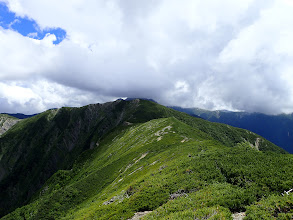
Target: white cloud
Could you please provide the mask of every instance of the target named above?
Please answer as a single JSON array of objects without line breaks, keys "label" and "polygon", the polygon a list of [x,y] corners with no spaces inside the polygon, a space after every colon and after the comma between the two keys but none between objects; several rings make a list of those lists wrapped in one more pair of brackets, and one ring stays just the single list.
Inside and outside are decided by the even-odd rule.
[{"label": "white cloud", "polygon": [[55,55],[55,51],[49,49],[54,46],[52,42],[55,38],[51,35],[45,37],[42,41],[29,38],[30,37],[25,37],[9,29],[5,30],[0,27],[0,49],[0,80],[5,80],[26,79],[29,77],[35,77],[41,74],[43,70],[53,65],[52,59]]},{"label": "white cloud", "polygon": [[[270,113],[293,112],[292,67],[293,47],[291,41],[293,37],[293,20],[291,0],[225,0],[221,1],[207,0],[158,0],[141,1],[131,0],[90,0],[86,2],[80,0],[48,1],[26,0],[0,0],[7,3],[10,9],[19,16],[33,18],[42,29],[59,27],[67,31],[67,38],[58,45],[53,45],[56,35],[48,35],[41,41],[22,36],[11,30],[0,29],[0,78],[3,88],[11,87],[10,82],[18,82],[17,87],[22,89],[21,80],[25,82],[25,91],[32,91],[25,103],[42,103],[30,106],[31,112],[62,105],[77,105],[119,97],[132,96],[153,98],[164,104],[172,105],[195,106],[214,109],[219,108],[259,111]],[[5,94],[2,89],[2,100],[7,100],[4,105],[16,107],[10,103],[19,103],[20,112],[23,102]],[[40,82],[49,82],[50,86],[46,86]],[[51,90],[52,85],[58,90]],[[94,95],[100,98],[95,99]]]},{"label": "white cloud", "polygon": [[38,33],[37,32],[34,32],[27,34],[28,37],[33,38],[37,38],[38,37]]},{"label": "white cloud", "polygon": [[59,108],[65,106],[74,106],[79,107],[90,103],[103,102],[117,99],[117,97],[110,97],[98,95],[89,92],[85,94],[84,92],[77,89],[72,88],[61,85],[56,83],[44,80],[38,80],[34,81],[23,81],[19,82],[17,81],[11,82],[7,81],[0,84],[0,98],[1,112],[15,113],[19,112],[29,114],[41,112],[51,108]]}]

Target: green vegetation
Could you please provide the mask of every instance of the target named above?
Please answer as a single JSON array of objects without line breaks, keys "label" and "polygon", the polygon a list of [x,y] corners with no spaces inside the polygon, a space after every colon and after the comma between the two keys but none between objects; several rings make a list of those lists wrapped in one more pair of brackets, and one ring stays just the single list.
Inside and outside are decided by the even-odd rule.
[{"label": "green vegetation", "polygon": [[195,108],[189,108],[171,107],[179,111],[187,113],[192,115],[199,116],[204,119],[214,122],[224,123],[233,126],[250,130],[266,138],[270,141],[281,147],[291,153],[293,153],[293,114],[268,115],[260,113],[237,112],[225,111],[211,111]]},{"label": "green vegetation", "polygon": [[280,219],[292,219],[293,217],[293,194],[288,194],[290,195],[279,196],[281,195],[272,195],[267,198],[265,198],[261,200],[253,205],[248,207],[247,210],[247,219],[273,219],[271,218]]},{"label": "green vegetation", "polygon": [[[107,127],[107,133],[99,134],[100,122],[93,122],[93,131],[89,130],[88,143],[95,143],[95,147],[89,147],[83,150],[68,169],[60,169],[52,175],[30,199],[28,203],[5,216],[1,219],[129,219],[137,212],[153,211],[143,217],[146,219],[232,219],[232,213],[241,212],[246,212],[248,219],[259,219],[263,218],[272,219],[292,219],[293,205],[293,199],[292,195],[281,196],[283,192],[293,188],[293,157],[266,140],[251,132],[221,124],[213,123],[189,116],[148,101],[135,100],[130,102],[120,102],[111,107],[111,113],[104,111],[103,115],[110,115],[107,126],[111,118],[118,118],[123,111],[123,119],[114,125]],[[46,112],[22,122],[21,127],[16,126],[3,137],[7,138],[15,132],[15,136],[21,131],[29,126],[36,126],[37,122],[44,118],[51,123],[57,124],[58,113]],[[62,109],[67,113],[61,117],[63,130],[72,123],[82,117],[89,117],[85,111],[94,106],[89,106],[79,109]],[[81,111],[75,114],[71,113]]]}]

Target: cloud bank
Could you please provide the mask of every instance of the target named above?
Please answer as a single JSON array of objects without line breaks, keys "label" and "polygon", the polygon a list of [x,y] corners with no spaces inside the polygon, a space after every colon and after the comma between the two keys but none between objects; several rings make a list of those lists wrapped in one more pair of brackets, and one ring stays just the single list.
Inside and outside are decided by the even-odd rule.
[{"label": "cloud bank", "polygon": [[47,30],[51,28],[61,28],[66,31],[68,37],[55,46],[56,35],[48,34],[41,40],[25,37],[13,30],[0,28],[0,112],[13,112],[36,113],[53,107],[70,106],[79,106],[91,103],[108,101],[121,97],[145,97],[154,99],[163,104],[212,109],[221,109],[255,111],[273,114],[293,112],[293,46],[292,42],[293,36],[293,0],[225,0],[221,1],[207,0],[150,0],[146,1],[126,0],[90,0],[85,2],[80,0],[48,1],[26,0],[0,0],[4,4],[19,17],[25,17],[35,21],[41,30]]}]

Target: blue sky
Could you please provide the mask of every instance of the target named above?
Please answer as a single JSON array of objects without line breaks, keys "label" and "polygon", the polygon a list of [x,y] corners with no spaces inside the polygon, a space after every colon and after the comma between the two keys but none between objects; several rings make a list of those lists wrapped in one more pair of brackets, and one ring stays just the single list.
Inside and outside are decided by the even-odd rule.
[{"label": "blue sky", "polygon": [[53,34],[56,36],[57,40],[52,43],[57,44],[58,44],[64,40],[66,36],[66,31],[58,27],[47,28],[44,30],[41,29],[37,23],[33,20],[26,17],[22,17],[16,16],[16,14],[10,11],[9,10],[7,6],[3,3],[0,2],[0,26],[4,28],[5,29],[10,29],[15,31],[21,34],[21,35],[40,40],[44,38],[47,34]]}]

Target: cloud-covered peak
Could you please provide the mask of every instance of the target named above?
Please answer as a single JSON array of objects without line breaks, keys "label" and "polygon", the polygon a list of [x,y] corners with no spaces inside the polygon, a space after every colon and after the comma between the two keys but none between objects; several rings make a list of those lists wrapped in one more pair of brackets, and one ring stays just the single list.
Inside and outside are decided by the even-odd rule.
[{"label": "cloud-covered peak", "polygon": [[[293,49],[291,42],[293,38],[292,13],[293,5],[291,0],[227,0],[221,1],[179,0],[139,1],[132,0],[82,1],[76,0],[72,1],[0,0],[2,6],[7,8],[19,19],[28,19],[35,22],[44,33],[51,28],[59,28],[66,33],[66,38],[54,45],[56,33],[47,32],[43,38],[36,38],[36,31],[24,36],[16,30],[9,28],[0,28],[0,78],[3,88],[10,87],[30,90],[25,103],[23,97],[15,95],[13,99],[2,89],[0,93],[1,110],[4,106],[12,111],[27,111],[34,112],[64,105],[79,105],[101,101],[113,100],[117,97],[141,97],[152,98],[163,104],[213,109],[217,108],[235,110],[258,111],[268,113],[293,112],[293,67],[292,63]],[[50,87],[41,86],[47,83]]]}]

